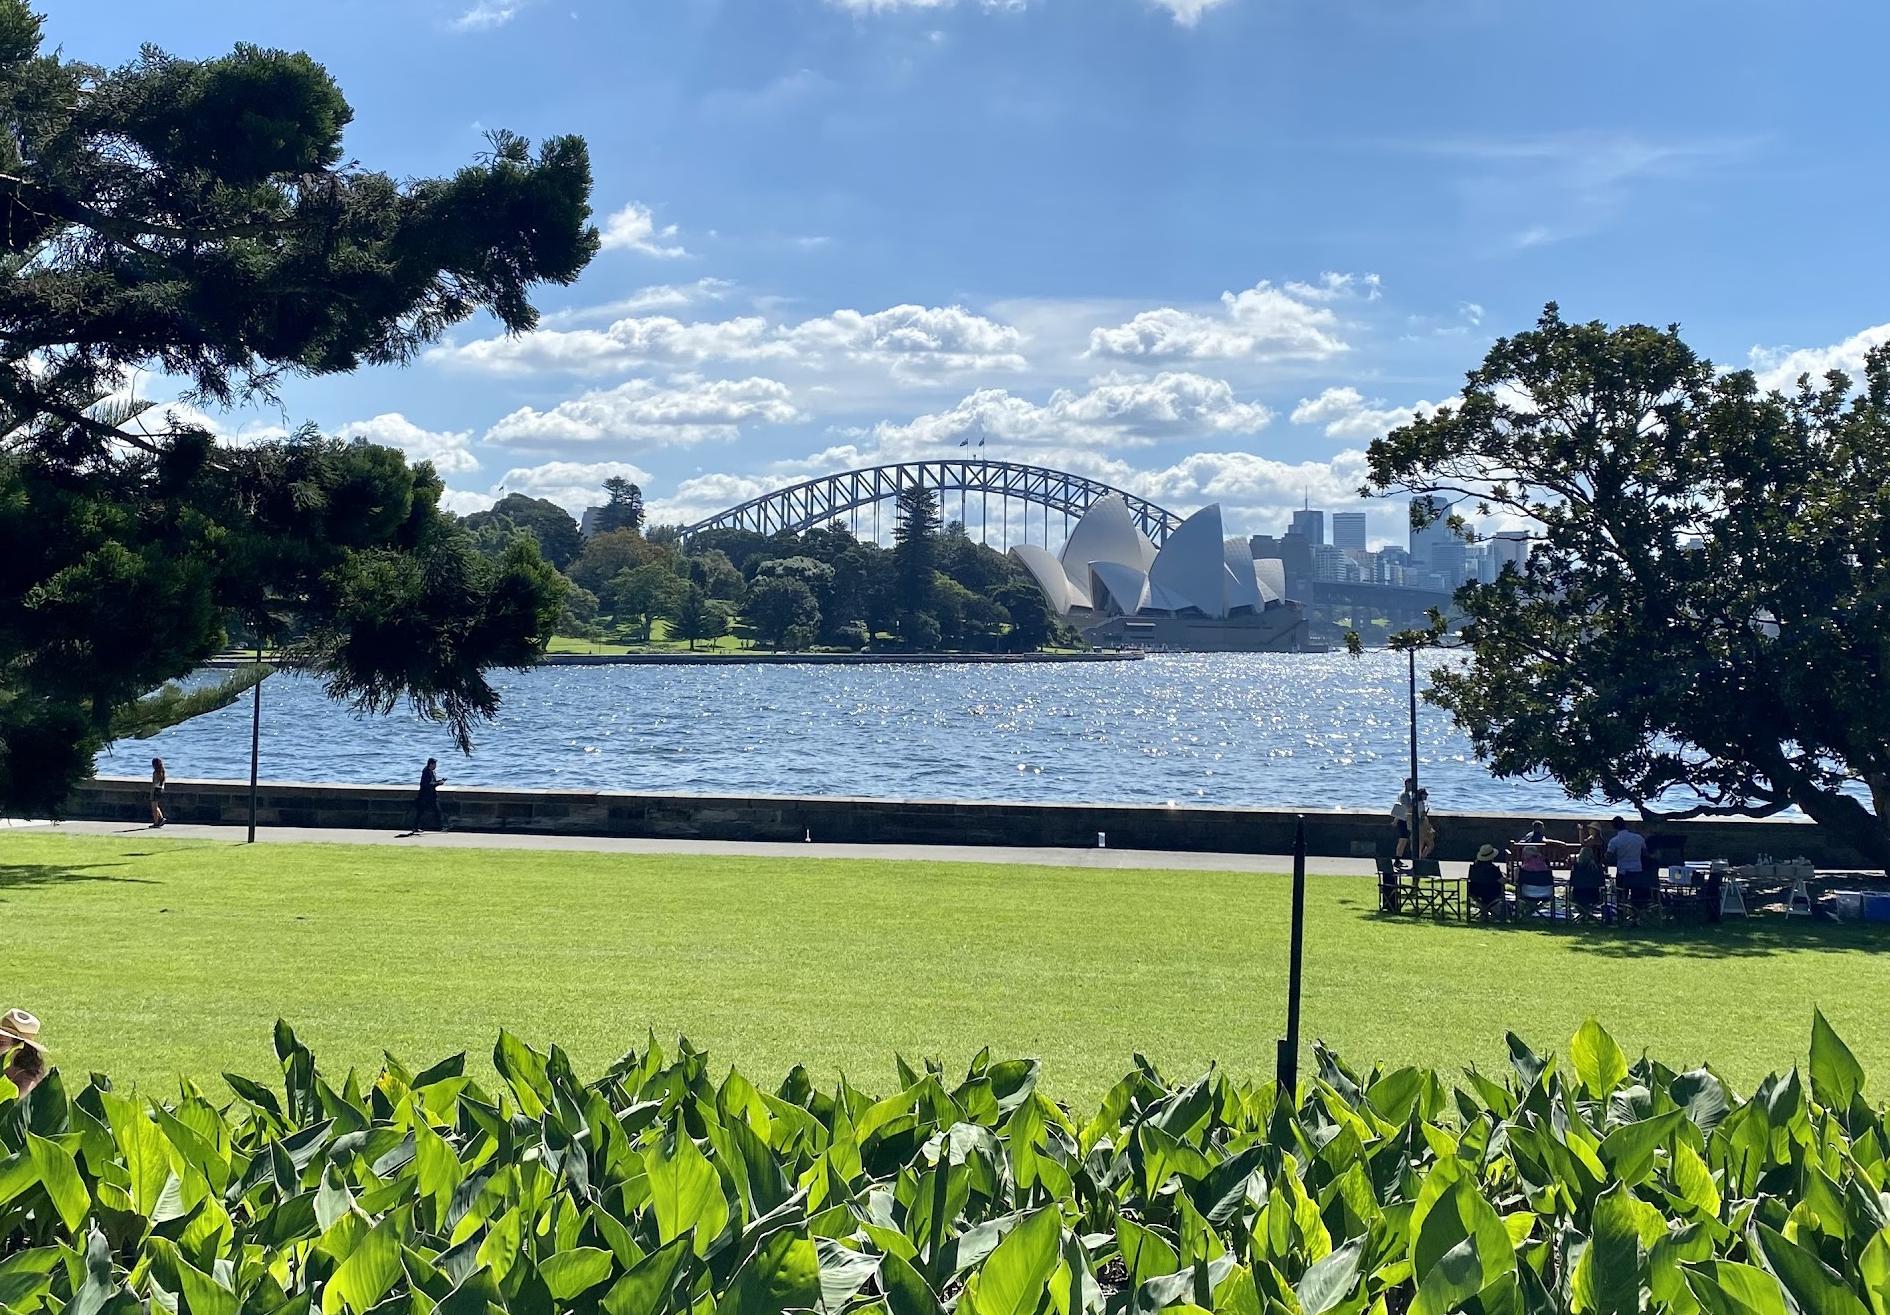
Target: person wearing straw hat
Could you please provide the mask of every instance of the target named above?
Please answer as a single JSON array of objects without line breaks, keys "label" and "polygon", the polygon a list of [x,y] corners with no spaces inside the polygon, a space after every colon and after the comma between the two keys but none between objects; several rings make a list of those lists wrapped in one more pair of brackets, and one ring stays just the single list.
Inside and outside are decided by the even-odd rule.
[{"label": "person wearing straw hat", "polygon": [[47,1071],[47,1054],[39,1040],[40,1022],[35,1016],[21,1009],[13,1008],[0,1015],[0,1062],[4,1062],[3,1075],[12,1082],[21,1097],[28,1095],[43,1079]]},{"label": "person wearing straw hat", "polygon": [[1485,843],[1479,849],[1468,871],[1467,892],[1473,908],[1483,917],[1501,912],[1504,899],[1504,878],[1502,870],[1497,864],[1498,852],[1494,846]]}]

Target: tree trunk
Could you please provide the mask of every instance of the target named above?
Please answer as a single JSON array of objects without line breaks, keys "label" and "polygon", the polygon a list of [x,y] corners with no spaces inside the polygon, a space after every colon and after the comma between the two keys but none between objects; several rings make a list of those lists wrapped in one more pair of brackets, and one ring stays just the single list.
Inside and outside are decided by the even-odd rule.
[{"label": "tree trunk", "polygon": [[1854,849],[1868,866],[1890,874],[1890,827],[1882,817],[1875,815],[1854,797],[1795,783],[1791,790],[1793,802],[1810,818]]}]

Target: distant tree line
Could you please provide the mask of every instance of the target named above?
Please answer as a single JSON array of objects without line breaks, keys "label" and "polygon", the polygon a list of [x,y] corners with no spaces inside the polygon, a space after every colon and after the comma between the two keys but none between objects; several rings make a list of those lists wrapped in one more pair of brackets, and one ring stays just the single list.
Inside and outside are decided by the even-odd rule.
[{"label": "distant tree line", "polygon": [[708,530],[685,543],[677,526],[646,525],[641,490],[627,480],[612,479],[585,535],[576,520],[556,503],[515,493],[463,521],[483,550],[497,557],[522,535],[570,582],[558,630],[576,638],[652,640],[661,624],[669,639],[695,646],[733,634],[775,650],[899,648],[915,651],[1030,651],[1071,640],[1028,575],[1007,556],[969,538],[960,522],[943,523],[935,493],[920,487],[899,495],[893,548],[862,541],[839,524],[772,536],[741,530]]}]

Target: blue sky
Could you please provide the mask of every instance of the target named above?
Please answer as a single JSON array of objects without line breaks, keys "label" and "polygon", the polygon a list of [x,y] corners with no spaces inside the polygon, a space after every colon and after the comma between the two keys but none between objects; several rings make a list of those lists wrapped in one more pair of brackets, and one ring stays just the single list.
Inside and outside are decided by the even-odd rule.
[{"label": "blue sky", "polygon": [[[282,406],[216,418],[232,434],[309,421],[436,459],[462,511],[488,504],[501,485],[581,507],[607,474],[637,477],[661,519],[693,519],[810,473],[939,453],[983,432],[988,454],[1094,474],[1183,511],[1218,500],[1234,530],[1274,531],[1299,501],[1350,506],[1365,443],[1421,405],[1448,399],[1494,335],[1527,326],[1549,298],[1574,317],[1679,324],[1716,361],[1760,366],[1772,379],[1853,362],[1890,332],[1882,226],[1890,180],[1878,166],[1890,105],[1877,91],[1890,5],[1809,0],[1594,0],[1577,6],[1466,0],[399,0],[255,4],[210,0],[66,1],[50,8],[49,33],[72,57],[115,63],[146,40],[194,57],[243,41],[307,50],[329,66],[356,109],[349,156],[401,176],[446,172],[478,151],[485,128],[587,137],[607,247],[576,287],[546,293],[542,331],[514,341],[475,321],[412,367],[291,384]],[[1402,538],[1402,510],[1374,506],[1374,539]]]}]

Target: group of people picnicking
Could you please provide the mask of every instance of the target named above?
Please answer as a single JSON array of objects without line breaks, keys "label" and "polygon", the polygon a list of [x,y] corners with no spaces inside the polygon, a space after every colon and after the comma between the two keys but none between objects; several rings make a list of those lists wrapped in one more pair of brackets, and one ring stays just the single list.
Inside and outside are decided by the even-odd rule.
[{"label": "group of people picnicking", "polygon": [[[1633,911],[1652,906],[1658,890],[1658,873],[1646,836],[1632,827],[1624,817],[1616,816],[1607,823],[1578,824],[1574,840],[1552,839],[1541,821],[1535,821],[1524,836],[1501,847],[1484,843],[1469,867],[1466,888],[1471,909],[1484,916],[1507,905],[1509,880],[1503,862],[1513,864],[1516,903],[1524,913],[1553,904],[1558,866],[1566,869],[1570,902],[1578,912],[1593,912],[1606,901],[1610,869],[1620,896]],[[1391,811],[1396,840],[1392,870],[1399,873],[1407,859],[1430,860],[1435,850],[1438,831],[1429,806],[1429,793],[1409,777]]]}]

